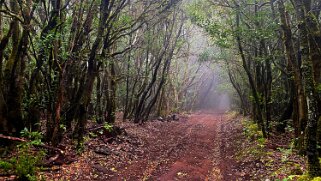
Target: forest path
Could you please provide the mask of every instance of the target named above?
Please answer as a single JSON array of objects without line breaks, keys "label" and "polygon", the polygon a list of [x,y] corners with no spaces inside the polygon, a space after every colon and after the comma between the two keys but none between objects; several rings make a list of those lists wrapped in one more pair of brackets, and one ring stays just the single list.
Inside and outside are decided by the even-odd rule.
[{"label": "forest path", "polygon": [[86,180],[131,181],[143,181],[147,180],[154,181],[158,180],[163,181],[172,181],[176,180],[189,181],[221,181],[242,180],[238,171],[236,162],[234,160],[239,145],[241,141],[242,127],[240,123],[240,118],[236,118],[226,114],[218,114],[208,111],[206,112],[202,111],[187,116],[183,116],[177,121],[164,122],[158,121],[150,121],[140,125],[129,122],[119,121],[116,125],[126,130],[126,134],[120,135],[116,140],[111,143],[104,142],[104,136],[100,136],[86,140],[84,153],[80,156],[75,157],[76,161],[70,164],[64,164],[47,172],[43,173],[48,180]]},{"label": "forest path", "polygon": [[200,180],[236,180],[235,171],[233,171],[235,149],[232,144],[236,137],[238,132],[234,127],[236,119],[228,118],[228,116],[223,114],[218,114],[207,112],[199,112],[191,115],[185,120],[178,121],[174,124],[168,125],[165,123],[161,127],[146,126],[146,132],[155,133],[144,138],[145,143],[145,152],[138,160],[133,162],[118,170],[118,174],[114,176],[111,180],[161,180],[165,181],[178,180],[189,180],[193,181]]}]

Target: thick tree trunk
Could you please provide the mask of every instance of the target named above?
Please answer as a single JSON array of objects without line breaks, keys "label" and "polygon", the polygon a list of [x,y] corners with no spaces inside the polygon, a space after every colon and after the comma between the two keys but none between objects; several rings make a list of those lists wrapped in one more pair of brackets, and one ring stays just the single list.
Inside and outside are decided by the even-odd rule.
[{"label": "thick tree trunk", "polygon": [[315,85],[318,79],[318,75],[320,70],[318,70],[318,64],[320,64],[320,55],[317,55],[318,45],[315,43],[318,38],[313,30],[316,30],[316,24],[317,19],[314,18],[311,13],[311,0],[295,0],[295,7],[297,11],[299,31],[301,42],[301,47],[300,51],[302,55],[303,69],[303,73],[305,81],[305,88],[309,101],[309,114],[307,128],[307,141],[306,148],[308,160],[308,169],[309,175],[314,176],[321,176],[321,171],[319,159],[317,149],[317,132],[318,120],[320,116],[320,110],[318,100],[318,96]]},{"label": "thick tree trunk", "polygon": [[[313,75],[312,75],[314,90],[315,91],[314,98],[316,102],[315,105],[318,108],[315,113],[316,119],[318,123],[321,122],[321,89],[320,91],[321,85],[321,32],[320,21],[317,20],[319,16],[317,12],[311,10],[311,8],[308,2],[306,5],[305,3],[306,17],[306,30],[308,39],[309,51],[309,61],[311,61]],[[319,146],[321,143],[321,124],[319,124],[318,124],[318,132],[317,136],[318,136],[317,140]],[[321,151],[320,147],[318,151]]]},{"label": "thick tree trunk", "polygon": [[298,138],[300,138],[299,139],[297,143],[297,148],[302,151],[304,148],[304,142],[305,128],[307,121],[307,103],[305,94],[303,86],[303,78],[301,74],[300,65],[296,62],[297,58],[295,55],[294,47],[292,39],[292,34],[291,29],[289,23],[289,18],[285,11],[285,9],[283,1],[281,1],[283,0],[279,1],[279,10],[282,24],[281,27],[283,31],[283,42],[285,49],[286,57],[288,62],[291,66],[292,73],[294,76],[294,80],[296,91],[295,95],[298,97],[293,100],[297,100],[298,116],[299,122],[295,125],[298,125],[294,128],[298,130],[295,132],[300,134]]},{"label": "thick tree trunk", "polygon": [[[105,31],[106,27],[106,22],[110,14],[109,4],[110,2],[106,0],[102,0],[100,6],[100,19],[97,32],[97,36],[91,48],[88,59],[88,64],[87,71],[85,79],[84,88],[83,90],[79,90],[79,95],[80,99],[78,103],[77,102],[77,107],[76,111],[79,115],[77,116],[78,122],[78,143],[77,147],[78,149],[82,149],[83,148],[83,144],[85,128],[87,121],[87,112],[88,106],[91,100],[92,90],[93,92],[93,87],[96,76],[98,72],[98,68],[96,57],[103,40],[103,35]],[[107,38],[109,37],[104,37]]]},{"label": "thick tree trunk", "polygon": [[[27,5],[22,5],[22,12],[24,16],[24,20],[23,24],[24,28],[21,35],[18,19],[12,19],[12,50],[6,65],[4,72],[5,72],[4,83],[6,88],[6,92],[4,94],[8,113],[6,119],[11,126],[12,129],[8,132],[19,136],[21,130],[24,128],[25,124],[23,117],[23,106],[24,86],[25,62],[25,58],[27,54],[29,39],[28,35],[30,31],[29,25],[30,27],[31,16],[30,11],[31,1],[26,1]],[[14,13],[19,14],[19,5],[17,1],[10,1],[10,5]]]},{"label": "thick tree trunk", "polygon": [[[4,87],[4,78],[2,73],[3,71],[3,62],[4,52],[9,42],[9,39],[12,35],[14,22],[11,22],[9,26],[9,28],[8,33],[4,36],[3,36],[1,31],[0,53],[0,132],[2,132],[5,134],[9,134],[11,131],[11,127],[9,123],[8,124],[7,116],[8,108],[6,104],[6,100],[4,96],[6,95],[6,94]],[[0,13],[0,22],[2,26],[2,16]]]}]

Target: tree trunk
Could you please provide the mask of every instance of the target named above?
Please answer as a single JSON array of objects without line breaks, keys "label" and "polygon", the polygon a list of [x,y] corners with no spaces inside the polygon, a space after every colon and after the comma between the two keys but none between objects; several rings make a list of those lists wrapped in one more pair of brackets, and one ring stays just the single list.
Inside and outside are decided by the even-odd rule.
[{"label": "tree trunk", "polygon": [[298,91],[294,94],[297,95],[298,115],[299,120],[298,124],[296,128],[296,133],[300,133],[298,142],[297,143],[297,148],[302,151],[304,148],[304,142],[305,128],[307,120],[307,103],[305,94],[303,86],[303,78],[301,74],[300,65],[296,62],[297,59],[295,55],[294,47],[292,39],[292,34],[291,29],[289,23],[289,18],[285,11],[285,9],[283,1],[281,1],[283,0],[279,1],[279,10],[281,18],[281,23],[282,23],[281,27],[283,31],[283,42],[288,63],[290,64],[292,68],[291,71],[294,76],[294,80],[296,91]]},{"label": "tree trunk", "polygon": [[[255,85],[252,75],[251,70],[249,70],[248,64],[244,54],[241,38],[239,34],[237,34],[236,37],[237,42],[240,55],[241,55],[242,63],[242,65],[245,71],[249,81],[251,90],[253,95],[255,104],[254,104],[257,114],[256,113],[257,119],[257,121],[259,126],[262,131],[263,135],[263,137],[267,137],[266,131],[263,119],[262,110],[260,101],[256,86]],[[237,13],[236,22],[237,28],[239,28],[240,22],[240,13]]]},{"label": "tree trunk", "polygon": [[115,64],[114,60],[110,60],[109,68],[110,70],[110,84],[108,87],[108,97],[107,118],[107,122],[110,123],[114,123],[116,119],[116,92],[117,90],[116,85],[117,87],[116,79],[116,75]]},{"label": "tree trunk", "polygon": [[[301,50],[303,66],[303,73],[305,81],[305,89],[308,96],[309,102],[309,113],[307,128],[307,142],[306,146],[308,161],[308,171],[310,176],[321,176],[321,170],[318,156],[317,147],[317,132],[318,120],[320,116],[318,101],[318,98],[315,85],[318,78],[314,76],[316,76],[320,70],[314,70],[317,69],[316,64],[320,64],[320,56],[315,54],[317,46],[316,47],[315,40],[319,39],[315,36],[314,32],[316,24],[315,20],[310,13],[311,9],[311,0],[296,0],[295,3],[298,19],[299,25],[298,23],[301,42]],[[310,28],[313,28],[312,32]]]}]

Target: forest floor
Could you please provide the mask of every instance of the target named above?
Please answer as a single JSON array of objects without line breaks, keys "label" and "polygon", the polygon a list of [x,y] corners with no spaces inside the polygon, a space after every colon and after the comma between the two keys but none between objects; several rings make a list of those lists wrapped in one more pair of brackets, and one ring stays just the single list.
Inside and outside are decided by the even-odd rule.
[{"label": "forest floor", "polygon": [[[66,137],[59,148],[64,150],[64,156],[60,159],[56,159],[54,165],[45,169],[39,173],[38,177],[44,180],[106,180],[111,181],[126,180],[130,181],[153,180],[172,181],[176,180],[193,181],[199,181],[269,180],[282,180],[290,175],[301,175],[305,169],[305,160],[294,152],[289,144],[291,140],[291,132],[280,135],[273,135],[268,139],[258,139],[256,132],[252,130],[252,137],[246,134],[252,126],[246,125],[245,118],[234,114],[220,114],[207,111],[201,111],[186,115],[180,115],[179,120],[163,121],[150,121],[140,125],[127,121],[117,121],[113,129],[117,128],[118,136],[112,136],[100,125],[92,123],[88,125],[84,146],[84,150],[81,154],[77,154],[74,142]],[[15,177],[6,178],[0,176],[0,180],[8,180]]]}]

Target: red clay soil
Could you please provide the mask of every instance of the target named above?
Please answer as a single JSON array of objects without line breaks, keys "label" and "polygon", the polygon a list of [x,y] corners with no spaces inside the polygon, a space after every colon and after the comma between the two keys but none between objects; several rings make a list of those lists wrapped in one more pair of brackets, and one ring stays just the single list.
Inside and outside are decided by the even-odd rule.
[{"label": "red clay soil", "polygon": [[[188,180],[192,181],[203,180],[242,180],[237,171],[233,169],[236,164],[233,158],[237,148],[235,142],[241,134],[241,129],[238,118],[230,118],[226,115],[222,115],[208,112],[199,112],[183,118],[178,121],[164,122],[159,121],[149,122],[142,125],[137,125],[130,123],[119,123],[119,126],[125,128],[127,135],[122,138],[121,141],[109,145],[102,142],[99,139],[88,141],[85,152],[77,161],[69,165],[64,165],[57,167],[55,171],[51,171],[42,173],[47,179],[80,180],[109,180],[113,181],[124,180],[161,180],[165,181],[178,180]],[[92,150],[98,146],[103,147],[111,151],[108,156],[98,154]]]}]

